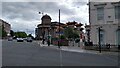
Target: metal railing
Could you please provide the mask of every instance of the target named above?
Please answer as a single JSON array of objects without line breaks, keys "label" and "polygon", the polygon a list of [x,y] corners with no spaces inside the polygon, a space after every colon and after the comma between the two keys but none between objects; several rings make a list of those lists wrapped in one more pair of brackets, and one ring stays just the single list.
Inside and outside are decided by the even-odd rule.
[{"label": "metal railing", "polygon": [[120,45],[115,45],[105,44],[101,44],[101,47],[100,49],[98,44],[94,44],[89,46],[89,44],[87,45],[85,45],[85,49],[92,50],[100,50],[101,49],[101,51],[119,51],[120,49]]}]

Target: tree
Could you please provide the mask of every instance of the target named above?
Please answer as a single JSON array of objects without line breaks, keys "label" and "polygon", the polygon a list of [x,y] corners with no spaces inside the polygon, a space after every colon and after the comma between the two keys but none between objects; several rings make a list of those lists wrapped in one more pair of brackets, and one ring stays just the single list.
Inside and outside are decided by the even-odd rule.
[{"label": "tree", "polygon": [[7,32],[4,30],[4,26],[2,25],[0,28],[0,37],[6,37],[7,36]]},{"label": "tree", "polygon": [[10,30],[10,34],[12,38],[14,35],[14,31],[12,30]]},{"label": "tree", "polygon": [[75,39],[79,38],[79,35],[77,31],[72,28],[68,27],[66,27],[65,31],[64,29],[64,34],[68,39],[72,39],[73,41],[73,45],[74,47],[74,43]]},{"label": "tree", "polygon": [[33,34],[30,34],[26,37],[31,37],[32,39],[36,39],[31,35]]},{"label": "tree", "polygon": [[0,25],[0,37],[2,37],[2,27]]},{"label": "tree", "polygon": [[64,31],[64,35],[69,39],[72,38],[73,33],[73,29],[69,27],[66,27]]},{"label": "tree", "polygon": [[66,36],[62,35],[61,34],[60,39],[65,39],[65,37]]},{"label": "tree", "polygon": [[15,32],[15,36],[19,38],[26,38],[27,36],[28,35],[24,32]]},{"label": "tree", "polygon": [[74,39],[79,38],[79,36],[78,32],[73,30],[72,28],[68,27],[64,30],[64,34],[69,40],[70,38]]},{"label": "tree", "polygon": [[74,32],[72,36],[73,39],[79,38],[79,34],[76,32]]},{"label": "tree", "polygon": [[7,36],[7,32],[6,31],[2,29],[2,37],[6,37]]},{"label": "tree", "polygon": [[29,33],[27,37],[32,37],[31,33],[30,35]]}]

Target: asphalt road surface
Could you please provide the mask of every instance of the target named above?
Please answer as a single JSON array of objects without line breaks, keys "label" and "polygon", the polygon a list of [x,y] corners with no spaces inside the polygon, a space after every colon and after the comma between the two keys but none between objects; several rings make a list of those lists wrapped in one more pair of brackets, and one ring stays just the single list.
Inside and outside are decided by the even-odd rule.
[{"label": "asphalt road surface", "polygon": [[46,47],[41,47],[35,42],[29,43],[31,42],[17,42],[16,40],[12,41],[4,41],[6,40],[2,41],[2,65],[5,66],[62,66],[60,65],[65,66],[117,66],[118,64],[118,56],[108,55],[95,54],[85,53],[72,52],[66,51],[62,51],[57,49]]}]

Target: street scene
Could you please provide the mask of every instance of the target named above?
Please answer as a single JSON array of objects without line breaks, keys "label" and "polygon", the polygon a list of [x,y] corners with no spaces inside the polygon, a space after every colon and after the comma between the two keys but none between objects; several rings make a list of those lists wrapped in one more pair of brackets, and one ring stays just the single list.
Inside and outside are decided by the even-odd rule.
[{"label": "street scene", "polygon": [[0,49],[0,58],[1,62],[0,63],[1,67],[12,66],[58,66],[62,67],[67,66],[98,66],[119,67],[119,63],[120,59],[119,60],[120,44],[120,1],[102,1],[102,2],[89,0],[81,1],[72,1],[62,0],[64,1],[42,2],[43,1],[37,2],[33,1],[27,2],[22,1],[10,2],[0,2],[0,5],[2,5],[2,13],[0,16],[0,44],[1,42]]}]

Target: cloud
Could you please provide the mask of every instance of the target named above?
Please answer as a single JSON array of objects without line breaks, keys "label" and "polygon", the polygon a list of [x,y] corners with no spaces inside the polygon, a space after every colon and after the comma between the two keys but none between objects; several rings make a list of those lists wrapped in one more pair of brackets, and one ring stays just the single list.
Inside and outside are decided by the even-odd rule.
[{"label": "cloud", "polygon": [[[3,8],[2,12],[3,16],[5,16],[11,19],[20,18],[22,18],[24,20],[32,20],[38,17],[35,16],[37,16],[36,13],[38,13],[40,11],[44,13],[44,14],[49,13],[52,15],[54,14],[58,14],[58,11],[60,7],[61,9],[61,13],[67,15],[72,15],[76,13],[71,9],[66,7],[67,6],[60,5],[62,6],[59,5],[55,2],[4,2],[3,4]],[[9,15],[6,15],[7,14]]]},{"label": "cloud", "polygon": [[82,7],[88,4],[85,2],[72,2],[72,5],[75,7]]},{"label": "cloud", "polygon": [[[73,1],[73,2],[88,2],[89,0],[2,0],[2,2],[68,2],[68,1]],[[90,0],[90,1],[92,1]]]},{"label": "cloud", "polygon": [[27,31],[26,30],[27,28],[30,32],[34,33],[35,26],[39,23],[40,23],[41,20],[40,19],[42,15],[38,14],[38,12],[44,12],[42,13],[47,14],[51,16],[53,22],[54,21],[58,21],[58,14],[59,16],[58,11],[60,8],[61,12],[61,22],[64,22],[65,23],[69,21],[76,21],[85,23],[88,22],[88,9],[87,2],[73,2],[72,0],[70,1],[68,2],[70,3],[66,2],[63,1],[63,3],[57,2],[2,2],[2,19],[6,20],[8,23],[9,21],[12,26],[12,29],[16,31],[21,30]]},{"label": "cloud", "polygon": [[2,18],[2,3],[0,1],[0,18]]},{"label": "cloud", "polygon": [[[3,5],[2,9],[2,13],[3,17],[7,17],[9,19],[13,19],[20,18],[24,20],[32,20],[36,17],[32,8],[31,9],[31,5],[30,7],[29,4],[26,2],[23,3],[19,2],[4,2]],[[28,8],[27,6],[28,5]]]}]

